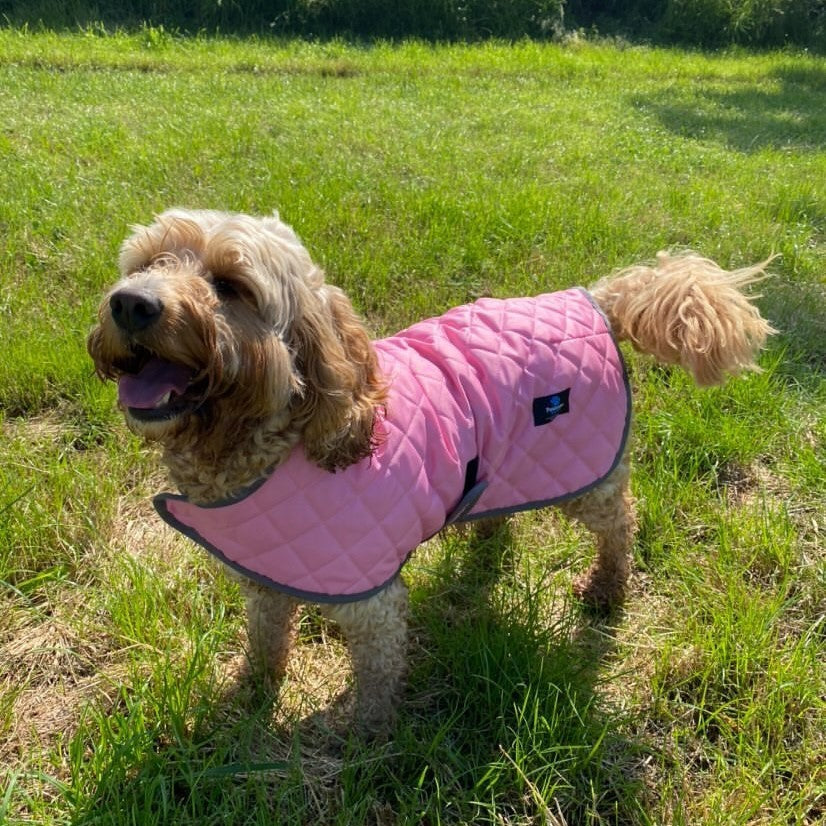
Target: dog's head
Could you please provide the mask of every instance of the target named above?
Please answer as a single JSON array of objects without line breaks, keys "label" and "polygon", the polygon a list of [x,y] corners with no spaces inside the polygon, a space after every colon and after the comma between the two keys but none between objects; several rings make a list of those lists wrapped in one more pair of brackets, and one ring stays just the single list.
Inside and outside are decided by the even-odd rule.
[{"label": "dog's head", "polygon": [[205,439],[232,440],[246,430],[277,419],[284,431],[300,436],[309,459],[330,470],[355,462],[371,451],[375,410],[384,402],[384,388],[370,339],[345,294],[328,284],[293,231],[277,217],[262,218],[208,211],[169,210],[147,227],[137,227],[121,248],[120,262],[121,277],[99,306],[98,323],[88,337],[88,349],[100,377],[118,382],[119,404],[132,431],[172,447]]}]

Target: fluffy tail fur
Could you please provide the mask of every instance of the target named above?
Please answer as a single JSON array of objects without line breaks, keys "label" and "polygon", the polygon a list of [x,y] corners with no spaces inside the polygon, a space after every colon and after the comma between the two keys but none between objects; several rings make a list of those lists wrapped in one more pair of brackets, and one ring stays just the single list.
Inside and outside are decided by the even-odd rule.
[{"label": "fluffy tail fur", "polygon": [[660,252],[654,266],[633,266],[601,280],[590,290],[607,316],[617,338],[630,341],[637,350],[653,356],[660,362],[679,364],[691,373],[698,385],[705,386],[723,383],[728,374],[735,374],[745,369],[756,370],[755,356],[764,344],[766,337],[775,331],[741,289],[765,277],[766,262],[734,271],[725,271],[712,261],[690,252],[676,255]]}]

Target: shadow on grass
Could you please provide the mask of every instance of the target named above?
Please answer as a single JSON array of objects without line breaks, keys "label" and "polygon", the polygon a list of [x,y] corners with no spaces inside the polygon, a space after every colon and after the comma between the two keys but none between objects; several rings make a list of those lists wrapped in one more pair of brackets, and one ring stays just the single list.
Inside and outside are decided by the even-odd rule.
[{"label": "shadow on grass", "polygon": [[564,817],[562,822],[645,823],[638,769],[644,762],[644,747],[620,735],[616,718],[595,691],[602,659],[614,647],[609,628],[571,606],[566,596],[549,594],[546,582],[516,582],[513,539],[506,525],[489,536],[457,535],[444,539],[445,552],[424,587],[413,590],[410,687],[392,740],[379,745],[336,734],[312,717],[290,729],[273,723],[272,704],[264,701],[249,709],[199,689],[173,709],[155,708],[152,723],[140,718],[139,705],[120,716],[120,729],[109,745],[92,789],[79,794],[73,824],[158,823],[320,823],[553,822],[552,817]]},{"label": "shadow on grass", "polygon": [[773,282],[768,281],[763,289],[764,301],[772,323],[779,331],[778,342],[771,347],[781,349],[782,357],[775,370],[776,375],[786,378],[796,386],[811,385],[814,390],[826,375],[826,285],[808,282],[793,283],[778,279]]},{"label": "shadow on grass", "polygon": [[479,822],[639,822],[640,791],[635,767],[640,765],[641,746],[622,738],[611,712],[604,707],[595,689],[604,656],[614,648],[611,627],[619,617],[596,618],[574,604],[568,594],[550,589],[548,572],[528,575],[513,557],[517,549],[506,521],[493,533],[448,536],[428,588],[415,594],[413,618],[422,640],[414,654],[405,734],[420,743],[418,763],[429,768],[422,803],[426,822],[436,822],[461,800],[468,808],[458,811],[460,821]]},{"label": "shadow on grass", "polygon": [[664,127],[676,135],[691,139],[718,142],[735,151],[750,154],[766,149],[786,150],[801,153],[821,151],[826,141],[826,109],[823,105],[823,90],[826,86],[826,69],[819,66],[805,67],[778,67],[770,73],[768,82],[732,81],[724,89],[720,80],[704,86],[700,81],[688,91],[665,89],[650,96],[638,96],[633,101],[636,106],[654,113]]}]

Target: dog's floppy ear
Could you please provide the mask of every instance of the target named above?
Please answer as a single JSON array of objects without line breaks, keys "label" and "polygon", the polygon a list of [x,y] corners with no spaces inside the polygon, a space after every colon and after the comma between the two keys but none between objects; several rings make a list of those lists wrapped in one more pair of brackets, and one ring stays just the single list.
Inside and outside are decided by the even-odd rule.
[{"label": "dog's floppy ear", "polygon": [[362,321],[343,292],[334,286],[325,284],[319,287],[305,286],[310,296],[303,296],[297,303],[289,340],[303,387],[294,412],[295,421],[303,422],[302,439],[307,458],[329,471],[345,467],[371,454],[375,446],[374,423],[376,412],[386,401],[386,387],[381,375],[375,351]]}]

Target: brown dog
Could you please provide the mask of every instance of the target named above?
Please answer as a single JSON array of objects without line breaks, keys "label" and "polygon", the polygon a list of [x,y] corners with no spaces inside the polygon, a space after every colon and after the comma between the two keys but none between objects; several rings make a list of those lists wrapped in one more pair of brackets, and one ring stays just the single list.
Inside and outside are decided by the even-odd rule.
[{"label": "brown dog", "polygon": [[[293,231],[276,217],[262,218],[208,211],[170,210],[126,239],[120,257],[121,278],[101,302],[98,324],[89,336],[88,347],[100,377],[121,382],[121,405],[128,426],[138,435],[160,443],[172,483],[194,503],[208,506],[235,496],[277,471],[294,450],[302,451],[309,462],[331,473],[367,460],[376,448],[375,424],[381,410],[392,416],[393,377],[384,374],[366,329],[341,290],[328,284]],[[589,290],[618,340],[626,339],[638,350],[687,369],[701,385],[716,384],[743,369],[755,369],[754,356],[772,329],[740,290],[761,276],[763,265],[728,273],[697,254],[660,255],[655,266],[636,266],[600,281]],[[353,660],[358,689],[357,712],[361,727],[374,733],[389,725],[405,672],[407,594],[399,575],[366,598],[322,605],[321,611],[341,625]],[[628,572],[635,521],[627,451],[597,486],[560,506],[596,534],[597,557],[590,570],[576,581],[575,589],[582,598],[602,607],[621,601]],[[297,597],[244,577],[252,663],[275,680],[283,674],[292,637]]]}]

